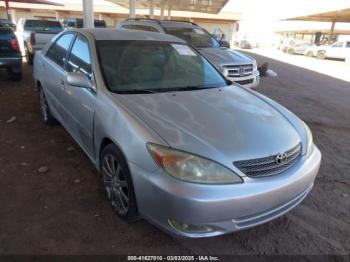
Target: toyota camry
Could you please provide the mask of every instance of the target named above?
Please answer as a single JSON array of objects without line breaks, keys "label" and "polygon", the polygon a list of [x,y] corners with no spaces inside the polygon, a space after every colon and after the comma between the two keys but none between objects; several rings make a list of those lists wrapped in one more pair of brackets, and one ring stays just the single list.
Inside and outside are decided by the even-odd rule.
[{"label": "toyota camry", "polygon": [[34,58],[34,79],[40,94],[40,105],[43,121],[47,124],[58,122],[65,128],[82,148],[101,174],[109,201],[118,216],[128,222],[143,218],[160,228],[175,235],[191,237],[206,237],[229,233],[259,225],[282,215],[296,206],[306,197],[312,188],[321,162],[321,153],[314,144],[311,132],[306,124],[290,111],[267,97],[229,81],[197,51],[180,39],[170,35],[136,31],[100,29],[67,30],[57,36]]}]

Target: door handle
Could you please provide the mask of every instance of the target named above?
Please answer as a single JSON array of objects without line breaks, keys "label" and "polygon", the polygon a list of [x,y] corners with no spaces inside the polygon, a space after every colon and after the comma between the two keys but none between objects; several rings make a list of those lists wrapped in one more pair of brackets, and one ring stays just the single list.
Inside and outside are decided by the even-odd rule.
[{"label": "door handle", "polygon": [[64,86],[65,84],[64,80],[62,80],[61,79],[60,84]]}]

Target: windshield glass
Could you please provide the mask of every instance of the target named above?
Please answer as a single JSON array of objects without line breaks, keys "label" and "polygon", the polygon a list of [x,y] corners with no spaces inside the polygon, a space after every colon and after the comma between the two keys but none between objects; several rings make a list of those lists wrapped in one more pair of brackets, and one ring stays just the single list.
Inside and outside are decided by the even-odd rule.
[{"label": "windshield glass", "polygon": [[204,30],[200,28],[181,28],[165,27],[165,31],[169,34],[173,35],[182,39],[186,41],[192,45],[197,48],[216,48],[220,47],[220,44],[209,34]]},{"label": "windshield glass", "polygon": [[97,50],[99,55],[100,65],[106,84],[110,91],[120,93],[166,92],[180,90],[193,90],[207,88],[221,87],[227,85],[225,80],[215,69],[212,65],[188,45],[176,43],[147,41],[97,41]]},{"label": "windshield glass", "polygon": [[28,20],[25,22],[24,29],[26,30],[33,31],[37,32],[42,31],[57,33],[63,31],[63,28],[60,22],[59,21],[39,20]]}]

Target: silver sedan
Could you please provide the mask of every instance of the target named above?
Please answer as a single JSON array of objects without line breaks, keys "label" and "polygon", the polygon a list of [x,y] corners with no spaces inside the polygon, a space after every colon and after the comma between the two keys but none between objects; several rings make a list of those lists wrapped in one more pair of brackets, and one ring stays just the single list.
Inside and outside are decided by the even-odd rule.
[{"label": "silver sedan", "polygon": [[270,99],[227,80],[202,56],[183,41],[173,36],[153,33],[123,30],[94,29],[65,31],[57,36],[34,59],[34,80],[40,92],[40,106],[43,120],[47,125],[58,121],[71,134],[88,156],[102,175],[108,198],[117,214],[128,221],[144,218],[165,231],[177,235],[191,237],[205,237],[223,234],[259,225],[280,216],[298,205],[312,189],[321,162],[321,153],[313,143],[311,132],[304,122],[288,110]]}]

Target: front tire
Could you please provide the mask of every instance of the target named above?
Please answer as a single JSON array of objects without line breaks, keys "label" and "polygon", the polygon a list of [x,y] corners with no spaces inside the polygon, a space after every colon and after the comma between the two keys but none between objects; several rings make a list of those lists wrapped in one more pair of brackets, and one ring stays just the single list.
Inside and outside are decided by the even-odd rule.
[{"label": "front tire", "polygon": [[101,172],[108,198],[114,210],[120,217],[129,222],[134,221],[138,219],[138,213],[135,194],[130,172],[122,154],[114,144],[110,144],[105,147],[102,152],[101,157]]},{"label": "front tire", "polygon": [[326,52],[324,51],[319,51],[317,54],[317,58],[319,59],[323,59],[322,60],[326,58]]},{"label": "front tire", "polygon": [[40,109],[43,122],[47,125],[53,125],[57,123],[56,119],[53,117],[50,111],[48,103],[46,97],[44,93],[43,88],[39,88],[39,89]]}]

